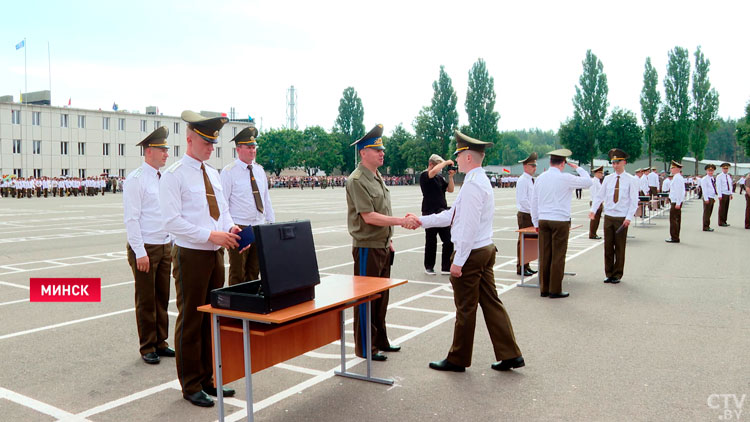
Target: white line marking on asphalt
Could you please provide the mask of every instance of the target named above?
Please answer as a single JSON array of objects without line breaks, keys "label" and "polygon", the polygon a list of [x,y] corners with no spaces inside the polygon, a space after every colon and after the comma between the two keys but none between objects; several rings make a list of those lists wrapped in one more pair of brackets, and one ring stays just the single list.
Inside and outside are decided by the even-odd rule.
[{"label": "white line marking on asphalt", "polygon": [[422,308],[413,307],[399,306],[394,306],[394,308],[403,310],[407,310],[420,312],[429,313],[441,314],[442,315],[455,313],[453,312],[445,311],[428,309]]},{"label": "white line marking on asphalt", "polygon": [[12,287],[15,287],[20,289],[29,290],[29,287],[27,286],[17,284],[1,281],[0,280],[0,285],[4,285]]},{"label": "white line marking on asphalt", "polygon": [[[0,387],[0,397],[36,411],[55,418],[65,420],[72,420],[68,418],[74,417],[74,415],[48,404],[9,390]],[[76,421],[82,421],[82,419],[75,418]]]},{"label": "white line marking on asphalt", "polygon": [[89,417],[115,408],[134,401],[168,389],[176,389],[180,390],[180,385],[177,379],[150,388],[106,403],[87,410],[76,415],[79,417]]},{"label": "white line marking on asphalt", "polygon": [[[275,364],[274,367],[291,371],[310,375],[314,376],[318,376],[324,374],[324,371],[316,370],[288,364],[284,363]],[[336,356],[340,357],[340,354]]]}]

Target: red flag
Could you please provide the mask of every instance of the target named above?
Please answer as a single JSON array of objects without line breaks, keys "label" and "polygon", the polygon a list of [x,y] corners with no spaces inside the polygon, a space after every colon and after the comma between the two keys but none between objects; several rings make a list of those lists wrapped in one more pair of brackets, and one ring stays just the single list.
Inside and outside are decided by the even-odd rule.
[{"label": "red flag", "polygon": [[72,105],[71,104],[71,99],[69,98],[68,106]]},{"label": "red flag", "polygon": [[511,173],[511,171],[509,169],[505,168],[503,168],[503,172],[506,173]]}]

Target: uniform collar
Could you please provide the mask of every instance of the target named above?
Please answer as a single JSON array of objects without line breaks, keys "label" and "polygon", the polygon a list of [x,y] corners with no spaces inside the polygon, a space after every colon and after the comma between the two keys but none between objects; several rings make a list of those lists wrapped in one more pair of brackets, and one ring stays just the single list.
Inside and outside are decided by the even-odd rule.
[{"label": "uniform collar", "polygon": [[182,162],[188,166],[192,168],[199,169],[204,163],[186,154],[182,157]]},{"label": "uniform collar", "polygon": [[366,167],[360,164],[358,167],[363,175],[367,178],[371,180],[376,179],[381,179],[381,176],[378,170],[376,175],[375,173],[374,173]]},{"label": "uniform collar", "polygon": [[143,171],[147,172],[147,174],[151,175],[156,176],[158,170],[154,168],[150,165],[144,161],[142,164]]}]

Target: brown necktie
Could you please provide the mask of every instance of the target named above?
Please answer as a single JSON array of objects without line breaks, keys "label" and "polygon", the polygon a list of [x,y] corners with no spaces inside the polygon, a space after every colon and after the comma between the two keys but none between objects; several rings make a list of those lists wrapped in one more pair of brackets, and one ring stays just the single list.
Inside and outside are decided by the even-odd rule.
[{"label": "brown necktie", "polygon": [[159,180],[161,176],[161,173],[158,171],[157,172],[157,176]]},{"label": "brown necktie", "polygon": [[714,190],[714,192],[717,196],[718,194],[718,192],[717,192],[715,180],[712,177],[711,180]]},{"label": "brown necktie", "polygon": [[220,215],[218,204],[216,199],[212,185],[209,179],[205,170],[205,166],[201,163],[201,171],[202,169],[207,201],[208,203],[210,216],[217,222]]},{"label": "brown necktie", "polygon": [[619,198],[619,176],[616,177],[616,182],[614,190],[613,202],[616,203],[618,202]]},{"label": "brown necktie", "polygon": [[247,167],[250,173],[251,185],[252,190],[257,210],[261,213],[263,213],[264,209],[261,198],[258,186],[255,178],[253,174],[252,165],[248,165]]},{"label": "brown necktie", "polygon": [[731,192],[731,189],[729,183],[729,177],[725,175],[725,178],[727,186],[727,190]]}]

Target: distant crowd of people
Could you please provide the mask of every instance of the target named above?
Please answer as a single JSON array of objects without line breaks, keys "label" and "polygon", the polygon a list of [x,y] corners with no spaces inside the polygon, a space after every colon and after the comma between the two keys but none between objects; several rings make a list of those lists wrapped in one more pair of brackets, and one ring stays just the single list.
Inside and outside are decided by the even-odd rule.
[{"label": "distant crowd of people", "polygon": [[98,176],[85,178],[69,177],[14,178],[4,177],[0,183],[0,195],[5,198],[26,198],[39,197],[92,196],[102,195],[106,192],[115,193],[122,190],[124,178]]}]

